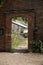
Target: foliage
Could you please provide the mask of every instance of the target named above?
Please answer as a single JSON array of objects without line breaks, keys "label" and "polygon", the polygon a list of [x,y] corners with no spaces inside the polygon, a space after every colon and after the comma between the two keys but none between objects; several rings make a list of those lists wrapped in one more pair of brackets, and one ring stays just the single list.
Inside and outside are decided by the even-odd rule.
[{"label": "foliage", "polygon": [[43,42],[39,40],[34,40],[32,44],[32,51],[35,52],[41,52],[41,47],[42,49],[41,45],[43,45]]},{"label": "foliage", "polygon": [[27,19],[28,18],[23,17],[25,18],[21,17],[14,17],[16,18],[12,18],[12,20],[17,20],[21,22],[25,21],[23,22],[26,24],[28,24]]},{"label": "foliage", "polygon": [[[23,31],[25,29],[17,26],[13,27],[17,30],[15,31],[16,30],[12,31],[12,48],[14,48],[18,46],[19,45],[23,44],[24,43],[26,39],[22,36],[20,35],[21,31]],[[14,21],[16,21],[16,20],[20,21],[21,24],[27,25],[27,18],[19,17],[15,17],[11,19]],[[20,30],[20,31],[19,32],[19,30]]]},{"label": "foliage", "polygon": [[23,18],[21,17],[17,17],[17,20],[22,21],[23,21]]}]

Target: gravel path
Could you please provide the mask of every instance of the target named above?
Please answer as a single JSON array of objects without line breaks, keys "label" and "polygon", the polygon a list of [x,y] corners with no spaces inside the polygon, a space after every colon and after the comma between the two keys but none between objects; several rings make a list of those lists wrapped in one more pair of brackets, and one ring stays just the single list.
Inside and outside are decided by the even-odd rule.
[{"label": "gravel path", "polygon": [[0,52],[0,65],[43,65],[43,54],[40,54],[36,53],[38,54],[34,53],[8,53]]}]

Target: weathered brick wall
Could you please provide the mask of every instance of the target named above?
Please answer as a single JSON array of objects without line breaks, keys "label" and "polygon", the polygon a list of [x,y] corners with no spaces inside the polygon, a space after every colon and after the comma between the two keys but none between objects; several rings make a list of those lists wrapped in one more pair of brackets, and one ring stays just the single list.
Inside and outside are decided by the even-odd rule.
[{"label": "weathered brick wall", "polygon": [[0,13],[0,51],[4,51],[5,47],[5,34],[4,36],[5,32],[5,20],[4,15]]},{"label": "weathered brick wall", "polygon": [[5,25],[5,51],[10,51],[11,47],[11,23],[10,16],[6,14],[6,18]]},{"label": "weathered brick wall", "polygon": [[[10,14],[13,13],[12,10],[14,11],[15,9],[16,11],[18,10],[22,10],[26,9],[24,10],[29,9],[34,9],[34,12],[32,13],[36,12],[36,20],[38,28],[37,34],[38,34],[37,38],[41,40],[43,40],[43,0],[8,0],[10,1],[6,0],[5,1],[5,3],[4,3],[2,8],[0,8],[0,13],[2,9],[2,13],[3,12],[6,14],[0,14],[0,28],[4,28],[4,33],[1,37],[0,35],[0,43],[1,41],[0,45],[0,49],[6,50],[6,51],[10,50],[11,46],[11,19],[10,21],[11,17],[12,16],[8,16],[10,15],[6,13],[10,13]],[[32,29],[32,28],[31,26],[29,29],[30,30],[30,28]],[[34,24],[29,25],[32,26]],[[29,31],[31,32],[33,31],[33,30]],[[31,39],[33,38],[31,37],[30,35]],[[11,11],[12,12],[10,12],[10,11]],[[20,11],[18,11],[18,12],[19,12]],[[30,19],[30,21],[31,21],[31,20]],[[3,23],[2,24],[2,22],[3,22]],[[32,35],[33,37],[33,34]]]},{"label": "weathered brick wall", "polygon": [[38,33],[37,31],[38,35],[38,39],[42,41],[43,41],[43,8],[42,10],[38,10],[38,18],[37,22],[38,28]]}]

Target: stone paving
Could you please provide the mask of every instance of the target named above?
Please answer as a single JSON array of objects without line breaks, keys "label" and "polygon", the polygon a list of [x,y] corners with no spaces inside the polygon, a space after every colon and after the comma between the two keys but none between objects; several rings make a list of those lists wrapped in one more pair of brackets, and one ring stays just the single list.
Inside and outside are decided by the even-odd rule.
[{"label": "stone paving", "polygon": [[43,54],[35,53],[10,53],[4,52],[0,52],[0,65],[43,65]]}]

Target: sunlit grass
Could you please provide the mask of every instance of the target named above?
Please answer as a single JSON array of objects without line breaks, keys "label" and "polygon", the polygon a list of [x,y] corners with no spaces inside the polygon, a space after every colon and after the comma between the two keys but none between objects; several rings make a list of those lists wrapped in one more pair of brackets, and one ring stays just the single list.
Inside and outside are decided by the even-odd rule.
[{"label": "sunlit grass", "polygon": [[23,37],[18,33],[16,32],[13,32],[12,35],[12,48],[15,48],[20,45],[24,43],[23,42],[27,39]]}]

